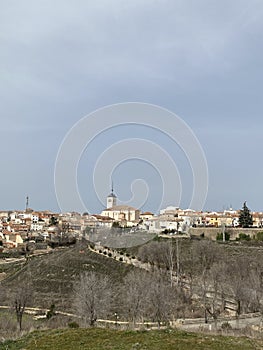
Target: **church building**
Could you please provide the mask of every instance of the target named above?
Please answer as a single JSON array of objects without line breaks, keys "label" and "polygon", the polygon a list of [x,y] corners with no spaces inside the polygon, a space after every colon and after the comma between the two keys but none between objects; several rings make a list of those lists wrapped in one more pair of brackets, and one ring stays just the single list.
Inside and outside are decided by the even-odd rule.
[{"label": "church building", "polygon": [[111,192],[107,197],[106,209],[103,210],[101,214],[102,216],[106,216],[110,218],[114,219],[114,221],[118,222],[123,226],[133,226],[137,225],[139,221],[140,212],[141,211],[133,207],[126,205],[117,205],[117,197],[114,193],[113,186]]}]

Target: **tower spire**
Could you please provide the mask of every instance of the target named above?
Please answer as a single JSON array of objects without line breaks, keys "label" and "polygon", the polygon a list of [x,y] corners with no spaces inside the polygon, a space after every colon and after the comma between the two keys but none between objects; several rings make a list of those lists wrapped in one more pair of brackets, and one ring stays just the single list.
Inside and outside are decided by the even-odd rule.
[{"label": "tower spire", "polygon": [[115,206],[116,206],[117,202],[117,198],[115,194],[114,193],[114,187],[113,182],[112,180],[111,187],[111,193],[108,195],[107,200],[107,209],[111,208]]},{"label": "tower spire", "polygon": [[26,212],[28,210],[29,204],[29,196],[27,196],[26,199]]}]

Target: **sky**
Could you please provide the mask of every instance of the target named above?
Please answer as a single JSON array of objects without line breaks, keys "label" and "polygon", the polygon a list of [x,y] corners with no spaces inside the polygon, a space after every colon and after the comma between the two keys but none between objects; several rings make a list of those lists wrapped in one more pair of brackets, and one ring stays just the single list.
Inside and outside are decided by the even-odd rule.
[{"label": "sky", "polygon": [[[173,112],[185,122],[197,137],[206,157],[209,179],[207,198],[203,208],[207,210],[221,210],[230,206],[239,210],[245,199],[252,210],[263,211],[262,166],[263,94],[263,2],[259,0],[132,0],[87,0],[69,1],[0,0],[0,101],[1,111],[0,146],[1,164],[0,209],[24,209],[26,196],[30,196],[30,206],[37,210],[47,209],[61,211],[54,184],[54,173],[58,151],[66,135],[82,118],[99,109],[109,105],[130,102],[140,102],[156,105]],[[121,202],[133,205],[134,192],[138,191],[147,197],[141,206],[142,210],[158,211],[166,174],[170,170],[166,159],[156,156],[156,163],[163,159],[161,169],[135,157],[122,162],[114,162],[111,175],[102,166],[94,184],[94,165],[104,151],[131,137],[152,142],[153,146],[160,146],[173,158],[180,174],[182,186],[181,207],[188,208],[190,201],[193,184],[191,165],[178,145],[174,144],[160,131],[138,125],[128,126],[124,125],[101,133],[83,150],[76,170],[80,195],[88,212],[99,213],[103,208],[113,179],[114,189]],[[162,205],[177,205],[177,198],[169,197]],[[133,187],[138,179],[143,181],[143,187]],[[95,186],[104,189],[98,198]],[[73,205],[67,209],[79,211],[83,209]],[[89,123],[96,124],[96,115]]]}]

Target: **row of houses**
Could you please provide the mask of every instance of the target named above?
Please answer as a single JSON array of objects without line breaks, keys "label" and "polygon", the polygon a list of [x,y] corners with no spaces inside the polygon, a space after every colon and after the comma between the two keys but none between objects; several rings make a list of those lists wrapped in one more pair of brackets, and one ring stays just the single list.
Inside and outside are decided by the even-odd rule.
[{"label": "row of houses", "polygon": [[[101,218],[107,218],[119,223],[121,226],[130,227],[136,226],[142,229],[156,232],[160,232],[165,230],[170,231],[183,232],[187,232],[190,227],[220,227],[224,226],[229,227],[239,227],[239,211],[231,209],[220,212],[210,212],[196,211],[189,209],[182,209],[178,207],[170,206],[161,210],[159,214],[155,215],[150,212],[141,213],[138,209],[125,205],[117,205],[117,197],[112,190],[107,199],[107,208],[102,211]],[[252,212],[253,220],[253,227],[263,227],[263,212]]]},{"label": "row of houses", "polygon": [[[113,225],[139,230],[146,230],[154,232],[161,232],[166,230],[168,232],[183,232],[187,233],[191,227],[239,227],[239,211],[230,209],[220,212],[207,212],[197,211],[170,206],[161,210],[159,214],[155,215],[150,212],[140,212],[140,210],[130,206],[124,205],[117,205],[117,198],[113,192],[107,198],[107,207],[99,214],[91,214],[87,213],[81,214],[76,212],[62,213],[54,213],[50,211],[35,211],[31,209],[27,209],[23,211],[0,211],[0,245],[7,247],[16,247],[26,241],[39,237],[45,240],[49,238],[66,234],[71,234],[81,237],[86,231],[106,228],[110,229]],[[252,212],[253,220],[253,226],[258,228],[263,227],[263,212]]]},{"label": "row of houses", "polygon": [[[239,211],[230,209],[219,212],[210,212],[196,211],[189,209],[184,210],[177,207],[170,206],[160,211],[160,214],[155,216],[149,216],[147,212],[146,215],[142,214],[140,216],[143,220],[142,226],[146,229],[153,231],[160,231],[164,230],[180,232],[188,232],[189,228],[194,227],[234,227],[234,228],[239,226]],[[263,212],[252,212],[253,222],[253,227],[259,228],[263,227]]]}]

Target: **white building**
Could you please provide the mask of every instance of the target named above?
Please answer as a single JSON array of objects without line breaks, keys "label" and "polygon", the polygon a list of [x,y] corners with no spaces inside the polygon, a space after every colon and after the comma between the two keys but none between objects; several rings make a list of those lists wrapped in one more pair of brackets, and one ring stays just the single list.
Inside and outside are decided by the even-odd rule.
[{"label": "white building", "polygon": [[35,221],[37,222],[32,222],[30,228],[33,231],[43,231],[45,226],[45,222],[43,221]]},{"label": "white building", "polygon": [[113,189],[113,185],[112,188],[111,192],[107,197],[107,208],[102,211],[101,214],[103,217],[107,217],[110,218],[124,226],[132,226],[137,225],[139,221],[140,211],[137,209],[133,207],[126,205],[117,205],[117,197],[114,193]]},{"label": "white building", "polygon": [[133,207],[125,205],[119,205],[108,208],[102,211],[101,215],[104,216],[110,217],[111,218],[115,220],[113,221],[123,222],[127,221],[127,226],[131,226],[134,224],[139,222],[139,218],[140,212],[139,210]]}]

